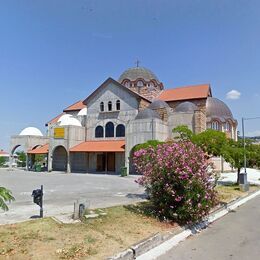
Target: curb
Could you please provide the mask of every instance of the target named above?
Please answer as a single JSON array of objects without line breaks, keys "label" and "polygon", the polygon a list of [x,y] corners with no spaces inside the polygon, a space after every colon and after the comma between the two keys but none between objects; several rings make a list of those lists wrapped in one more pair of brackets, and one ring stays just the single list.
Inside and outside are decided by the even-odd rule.
[{"label": "curb", "polygon": [[178,244],[183,241],[190,236],[199,233],[204,229],[208,227],[208,225],[219,219],[243,204],[259,195],[260,195],[260,190],[248,194],[247,196],[237,199],[226,204],[211,212],[207,220],[191,225],[192,226],[181,227],[177,230],[170,231],[166,234],[163,235],[159,233],[152,236],[132,246],[126,250],[114,256],[107,258],[109,260],[131,260],[135,259],[140,260],[150,260],[155,259],[160,256],[164,254]]}]

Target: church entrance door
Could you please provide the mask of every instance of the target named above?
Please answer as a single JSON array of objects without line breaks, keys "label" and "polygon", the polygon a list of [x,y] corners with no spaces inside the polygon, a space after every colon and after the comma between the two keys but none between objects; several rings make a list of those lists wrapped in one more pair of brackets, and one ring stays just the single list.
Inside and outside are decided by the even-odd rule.
[{"label": "church entrance door", "polygon": [[115,170],[115,154],[114,152],[111,152],[107,153],[107,171],[111,171],[114,172]]},{"label": "church entrance door", "polygon": [[97,168],[96,166],[97,171],[101,172],[106,170],[105,167],[106,162],[105,159],[105,154],[103,153],[101,154],[97,154]]}]

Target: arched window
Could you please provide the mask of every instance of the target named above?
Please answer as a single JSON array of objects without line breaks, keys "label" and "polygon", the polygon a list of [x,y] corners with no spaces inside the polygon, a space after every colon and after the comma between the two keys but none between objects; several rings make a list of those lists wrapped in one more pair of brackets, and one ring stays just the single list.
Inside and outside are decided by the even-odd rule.
[{"label": "arched window", "polygon": [[108,111],[112,111],[112,102],[110,100],[108,103]]},{"label": "arched window", "polygon": [[217,130],[218,132],[219,128],[219,122],[218,121],[214,121],[211,123],[211,127],[213,130]]},{"label": "arched window", "polygon": [[120,110],[120,100],[117,100],[116,103],[116,110]]},{"label": "arched window", "polygon": [[105,127],[105,132],[106,130],[105,135],[107,137],[114,137],[114,124],[112,122],[108,122]]},{"label": "arched window", "polygon": [[123,124],[119,124],[118,126],[117,124],[116,131],[116,137],[124,137],[125,135],[125,126]]},{"label": "arched window", "polygon": [[148,85],[148,89],[151,90],[155,89],[154,88],[154,83],[152,82],[151,81]]},{"label": "arched window", "polygon": [[228,122],[226,122],[225,125],[225,131],[226,131],[230,132],[231,130],[231,124]]},{"label": "arched window", "polygon": [[98,138],[103,138],[104,136],[104,130],[102,126],[97,126],[95,130],[95,137]]},{"label": "arched window", "polygon": [[139,87],[142,87],[144,85],[143,82],[144,81],[139,80],[137,83],[138,88]]},{"label": "arched window", "polygon": [[125,87],[129,88],[130,87],[130,83],[131,82],[127,81],[124,83]]},{"label": "arched window", "polygon": [[103,112],[104,110],[104,102],[101,102],[100,105],[100,111]]}]

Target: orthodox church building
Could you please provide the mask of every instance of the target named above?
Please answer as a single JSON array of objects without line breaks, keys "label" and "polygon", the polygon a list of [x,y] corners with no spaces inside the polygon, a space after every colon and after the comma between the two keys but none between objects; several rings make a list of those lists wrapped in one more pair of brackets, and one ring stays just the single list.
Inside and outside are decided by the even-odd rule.
[{"label": "orthodox church building", "polygon": [[[27,154],[27,168],[33,166],[35,154],[46,154],[48,171],[84,172],[89,173],[94,172],[119,173],[122,167],[127,167],[128,173],[133,173],[132,158],[134,147],[149,140],[167,141],[173,138],[172,129],[180,125],[186,125],[195,133],[199,133],[209,128],[224,132],[230,138],[237,140],[237,122],[234,118],[231,111],[224,102],[212,96],[211,86],[207,84],[188,86],[170,89],[165,89],[163,84],[154,73],[147,69],[139,66],[125,70],[117,81],[109,78],[91,94],[86,98],[66,108],[58,116],[46,123],[47,135],[43,135],[37,128],[29,127],[23,130],[20,135],[12,136],[10,149],[11,159],[16,148],[21,145],[25,147]],[[216,161],[216,167],[223,171],[224,163]]]}]

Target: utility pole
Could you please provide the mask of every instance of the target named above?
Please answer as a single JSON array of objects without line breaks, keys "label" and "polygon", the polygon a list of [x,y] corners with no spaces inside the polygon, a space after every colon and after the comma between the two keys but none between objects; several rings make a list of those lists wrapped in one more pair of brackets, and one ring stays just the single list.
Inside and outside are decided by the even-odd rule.
[{"label": "utility pole", "polygon": [[260,119],[260,117],[248,118],[246,118],[242,117],[242,127],[243,143],[244,161],[244,173],[240,173],[239,178],[239,183],[241,190],[246,191],[250,190],[249,189],[249,184],[247,180],[247,162],[246,149],[246,145],[245,128],[245,121],[247,120],[251,120]]}]

